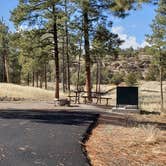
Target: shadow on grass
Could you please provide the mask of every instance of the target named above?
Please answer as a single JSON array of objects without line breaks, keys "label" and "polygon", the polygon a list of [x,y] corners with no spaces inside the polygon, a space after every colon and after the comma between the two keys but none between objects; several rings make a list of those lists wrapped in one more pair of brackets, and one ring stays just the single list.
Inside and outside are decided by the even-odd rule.
[{"label": "shadow on grass", "polygon": [[87,112],[81,111],[77,112],[71,111],[57,111],[55,112],[51,111],[29,110],[0,110],[0,119],[14,119],[27,120],[31,120],[32,122],[41,123],[49,123],[56,124],[75,125],[85,125],[89,124],[94,121],[98,118],[99,114],[91,112]]},{"label": "shadow on grass", "polygon": [[98,123],[103,124],[108,124],[120,126],[129,127],[136,127],[142,125],[155,125],[156,127],[161,129],[162,130],[166,130],[166,122],[164,123],[156,122],[152,120],[141,120],[143,121],[138,120],[133,117],[132,116],[132,115],[127,114],[123,114],[109,113],[105,113],[100,116],[100,122]]}]

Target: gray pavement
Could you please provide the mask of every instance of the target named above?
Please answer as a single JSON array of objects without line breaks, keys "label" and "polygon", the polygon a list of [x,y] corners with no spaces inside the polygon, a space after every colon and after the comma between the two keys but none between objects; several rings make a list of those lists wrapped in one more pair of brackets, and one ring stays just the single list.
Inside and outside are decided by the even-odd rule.
[{"label": "gray pavement", "polygon": [[15,110],[1,110],[0,113],[0,166],[88,166],[89,164],[86,155],[83,153],[81,143],[83,136],[87,130],[97,117],[96,113],[84,111],[53,111]]}]

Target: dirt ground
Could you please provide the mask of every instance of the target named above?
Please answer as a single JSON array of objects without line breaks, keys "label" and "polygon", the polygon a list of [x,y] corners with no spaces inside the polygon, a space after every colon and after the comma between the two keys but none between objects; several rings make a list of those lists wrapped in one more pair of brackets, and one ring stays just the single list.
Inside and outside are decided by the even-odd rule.
[{"label": "dirt ground", "polygon": [[166,116],[152,115],[133,115],[111,114],[102,116],[101,115],[98,126],[94,129],[92,134],[89,140],[86,144],[86,148],[90,159],[93,166],[166,166]]}]

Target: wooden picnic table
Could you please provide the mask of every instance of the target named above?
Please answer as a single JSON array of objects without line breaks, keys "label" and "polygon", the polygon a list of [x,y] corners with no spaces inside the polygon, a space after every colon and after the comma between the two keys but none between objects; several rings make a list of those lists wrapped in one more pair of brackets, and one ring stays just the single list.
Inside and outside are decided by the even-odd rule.
[{"label": "wooden picnic table", "polygon": [[[88,97],[87,95],[83,95],[81,97],[81,93],[85,94],[85,93],[87,94],[87,91],[78,90],[80,91],[75,90],[71,92],[75,94],[74,95],[70,95],[68,96],[70,101],[72,101],[72,97],[74,99],[74,103],[80,103],[80,97],[84,99],[84,102],[86,105]],[[101,105],[101,101],[104,100],[106,101],[106,105],[108,105],[109,100],[113,98],[111,98],[103,95],[107,94],[104,92],[91,92],[91,96],[92,100],[95,99],[96,99],[96,103],[97,105],[99,101]]]},{"label": "wooden picnic table", "polygon": [[70,95],[68,96],[70,101],[72,101],[72,98],[74,98],[74,102],[76,103],[80,103],[80,94],[85,92],[86,91],[78,90],[80,91],[75,90],[71,92],[75,94],[74,95]]},{"label": "wooden picnic table", "polygon": [[[106,105],[108,105],[109,100],[113,99],[111,97],[103,96],[91,96],[92,99],[96,99],[96,103],[97,105],[99,101],[101,105],[101,101],[104,100],[106,101]],[[88,96],[82,96],[83,99],[84,97],[84,102],[86,105],[88,97]]]}]

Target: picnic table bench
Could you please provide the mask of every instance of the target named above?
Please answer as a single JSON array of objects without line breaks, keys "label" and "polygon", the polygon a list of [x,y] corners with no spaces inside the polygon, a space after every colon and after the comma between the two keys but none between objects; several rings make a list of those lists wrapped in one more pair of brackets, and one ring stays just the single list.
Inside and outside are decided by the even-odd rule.
[{"label": "picnic table bench", "polygon": [[[111,97],[101,96],[97,97],[99,96],[91,96],[92,99],[96,99],[96,101],[97,99],[96,104],[100,101],[100,105],[101,103],[101,101],[104,100],[106,101],[106,105],[108,105],[109,101],[109,100],[113,99]],[[82,96],[83,100],[84,98],[84,103],[86,104],[88,100],[87,101],[88,97],[89,96]]]}]

